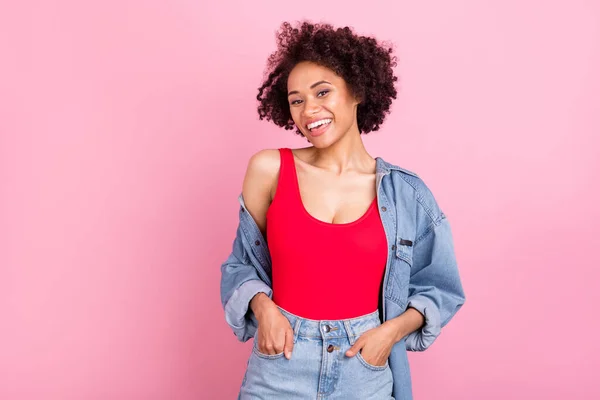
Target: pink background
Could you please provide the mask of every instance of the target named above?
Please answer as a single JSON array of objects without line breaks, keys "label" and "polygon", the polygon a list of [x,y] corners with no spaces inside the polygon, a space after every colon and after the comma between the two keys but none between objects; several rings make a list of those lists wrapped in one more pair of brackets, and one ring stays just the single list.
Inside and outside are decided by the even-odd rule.
[{"label": "pink background", "polygon": [[428,183],[451,221],[467,302],[429,351],[410,354],[415,399],[599,399],[600,211],[600,5],[593,1],[508,1],[362,2],[334,1],[209,3],[185,1],[4,1],[0,16],[0,396],[3,400],[138,399],[235,399],[252,343],[239,344],[225,323],[219,299],[220,264],[230,252],[237,222],[237,198],[249,156],[261,148],[306,147],[303,139],[257,119],[254,101],[268,54],[275,49],[274,32],[283,20],[311,19],[351,25],[361,33],[396,42],[400,93],[382,130],[364,137],[369,152],[416,172]]}]

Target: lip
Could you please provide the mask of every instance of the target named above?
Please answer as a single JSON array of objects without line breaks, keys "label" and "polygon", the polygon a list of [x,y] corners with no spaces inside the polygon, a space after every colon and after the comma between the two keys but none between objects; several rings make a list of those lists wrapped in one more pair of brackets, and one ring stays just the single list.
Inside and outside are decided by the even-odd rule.
[{"label": "lip", "polygon": [[[333,121],[331,121],[331,122],[325,125],[322,125],[312,130],[308,130],[308,133],[313,137],[317,137],[323,135],[330,127],[333,123]],[[311,123],[310,121],[309,124]]]},{"label": "lip", "polygon": [[308,129],[308,125],[315,122],[326,119],[332,119],[333,121],[333,118],[325,116],[321,117],[315,118],[308,119],[310,120],[305,121],[304,126],[304,127]]}]

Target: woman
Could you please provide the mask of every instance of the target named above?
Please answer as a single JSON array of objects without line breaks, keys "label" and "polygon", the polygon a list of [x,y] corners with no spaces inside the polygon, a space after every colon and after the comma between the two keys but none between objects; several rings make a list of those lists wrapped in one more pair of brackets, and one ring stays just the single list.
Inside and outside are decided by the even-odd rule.
[{"label": "woman", "polygon": [[267,78],[259,90],[259,115],[288,130],[295,128],[312,146],[293,150],[287,148],[260,151],[250,158],[240,197],[240,220],[232,252],[222,266],[221,297],[227,321],[242,342],[254,336],[254,345],[240,392],[240,399],[412,399],[407,350],[420,351],[427,349],[465,301],[454,254],[452,237],[448,221],[428,188],[416,174],[368,155],[360,135],[378,130],[396,95],[393,52],[372,38],[356,35],[350,28],[336,29],[329,25],[304,23],[296,28],[285,22],[278,34],[279,49],[269,57]]}]

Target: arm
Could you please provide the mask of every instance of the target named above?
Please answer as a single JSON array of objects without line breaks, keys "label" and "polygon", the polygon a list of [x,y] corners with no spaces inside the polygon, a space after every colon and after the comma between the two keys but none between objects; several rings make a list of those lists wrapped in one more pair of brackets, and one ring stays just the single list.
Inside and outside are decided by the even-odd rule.
[{"label": "arm", "polygon": [[[239,226],[231,255],[222,266],[221,295],[227,321],[241,341],[245,341],[256,335],[259,325],[259,319],[262,327],[260,337],[264,339],[259,347],[269,354],[273,351],[279,352],[281,326],[290,325],[271,300],[272,292],[271,288],[261,280],[252,264],[251,256],[246,251],[250,246],[245,242],[246,238]],[[276,186],[280,158],[278,150],[262,150],[250,158],[243,185],[242,195],[244,199],[245,208],[256,223],[263,237],[266,238],[266,214],[273,197],[273,190]]]},{"label": "arm", "polygon": [[244,342],[254,336],[258,325],[256,318],[248,306],[251,299],[258,293],[265,293],[268,297],[272,295],[271,289],[259,276],[247,251],[248,245],[244,244],[246,240],[242,231],[241,223],[239,224],[231,253],[221,265],[221,275],[220,290],[221,302],[225,312],[225,319],[239,340]]},{"label": "arm", "polygon": [[423,326],[408,334],[406,341],[407,350],[416,351],[426,350],[440,334],[441,330],[464,304],[465,297],[460,278],[455,255],[452,234],[448,220],[441,210],[437,219],[436,217],[420,236],[419,240],[415,242],[413,252],[413,263],[409,285],[409,291],[407,307],[415,309],[423,315],[425,321]]},{"label": "arm", "polygon": [[[246,341],[255,334],[257,323],[253,308],[249,308],[249,303],[257,294],[262,293],[268,297],[272,296],[271,288],[260,279],[255,268],[252,264],[251,256],[246,250],[249,246],[239,224],[231,253],[221,266],[221,299],[225,312],[225,318],[240,341]],[[264,238],[266,231],[266,213],[271,201],[271,191],[274,179],[276,180],[277,168],[273,174],[274,150],[262,150],[252,156],[248,163],[243,183],[242,193],[246,209],[256,223]]]},{"label": "arm", "polygon": [[408,308],[405,312],[398,316],[383,323],[383,325],[389,325],[393,344],[398,342],[407,335],[423,327],[425,320],[424,316],[417,310],[413,308]]},{"label": "arm", "polygon": [[250,158],[247,168],[243,183],[242,192],[244,202],[248,211],[258,226],[263,236],[266,238],[266,214],[272,201],[276,188],[279,170],[280,158],[278,150],[272,150],[268,149],[259,151]]}]

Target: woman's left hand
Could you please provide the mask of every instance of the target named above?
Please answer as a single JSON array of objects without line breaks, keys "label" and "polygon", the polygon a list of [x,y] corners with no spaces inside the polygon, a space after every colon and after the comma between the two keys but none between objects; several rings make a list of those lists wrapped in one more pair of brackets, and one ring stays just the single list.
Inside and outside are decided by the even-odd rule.
[{"label": "woman's left hand", "polygon": [[354,357],[359,351],[364,359],[367,363],[376,366],[384,366],[396,341],[397,331],[395,327],[391,324],[385,323],[377,327],[369,330],[362,334],[345,354],[349,357]]}]

